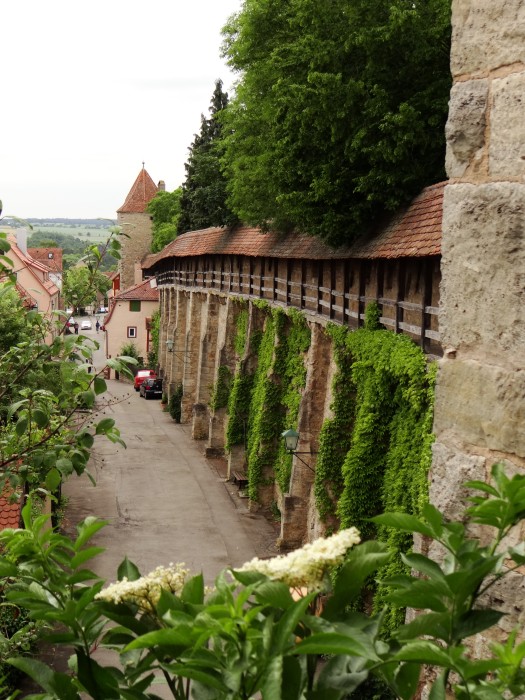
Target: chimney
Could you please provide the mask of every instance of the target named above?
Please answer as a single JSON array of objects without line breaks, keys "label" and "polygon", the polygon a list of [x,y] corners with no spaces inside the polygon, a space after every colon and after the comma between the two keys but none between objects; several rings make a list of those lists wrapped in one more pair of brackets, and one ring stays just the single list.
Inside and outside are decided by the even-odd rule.
[{"label": "chimney", "polygon": [[134,265],[134,284],[139,284],[144,281],[143,280],[143,273],[141,264],[140,260],[137,260]]},{"label": "chimney", "polygon": [[19,248],[24,255],[28,256],[27,247],[27,228],[18,228],[16,232],[17,247]]},{"label": "chimney", "polygon": [[157,186],[159,191],[165,191],[165,181],[161,180],[160,179]]}]

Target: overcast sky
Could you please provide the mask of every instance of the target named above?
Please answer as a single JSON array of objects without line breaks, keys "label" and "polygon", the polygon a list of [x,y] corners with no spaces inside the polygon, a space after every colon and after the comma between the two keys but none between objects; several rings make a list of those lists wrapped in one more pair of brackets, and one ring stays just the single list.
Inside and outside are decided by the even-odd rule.
[{"label": "overcast sky", "polygon": [[183,184],[188,148],[200,127],[200,113],[207,114],[216,78],[221,78],[228,91],[235,79],[220,57],[221,29],[230,15],[240,9],[243,0],[64,0],[3,0],[1,13],[0,134],[0,198],[3,202],[3,214],[24,217],[115,217],[143,164],[155,183],[164,179],[168,192]]}]

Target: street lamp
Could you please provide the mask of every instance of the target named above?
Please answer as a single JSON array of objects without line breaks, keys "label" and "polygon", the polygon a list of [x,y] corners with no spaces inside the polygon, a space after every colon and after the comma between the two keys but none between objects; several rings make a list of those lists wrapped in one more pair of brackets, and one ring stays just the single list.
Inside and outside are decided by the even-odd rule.
[{"label": "street lamp", "polygon": [[293,455],[297,457],[307,468],[314,472],[314,470],[306,461],[302,459],[299,455],[304,454],[315,455],[319,453],[310,451],[304,452],[297,452],[296,449],[298,445],[299,439],[299,433],[292,428],[284,431],[281,435],[284,441],[285,449],[288,453]]},{"label": "street lamp", "polygon": [[284,440],[285,447],[286,451],[292,453],[296,451],[299,439],[299,433],[292,428],[284,431],[281,436]]},{"label": "street lamp", "polygon": [[170,339],[166,340],[167,351],[171,353],[173,352],[174,344],[174,343],[173,339]]}]

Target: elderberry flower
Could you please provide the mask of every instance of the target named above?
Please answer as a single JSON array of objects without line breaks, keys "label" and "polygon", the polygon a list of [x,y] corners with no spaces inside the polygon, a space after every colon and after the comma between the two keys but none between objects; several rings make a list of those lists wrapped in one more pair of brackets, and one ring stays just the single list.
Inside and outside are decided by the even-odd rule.
[{"label": "elderberry flower", "polygon": [[148,574],[134,581],[130,581],[125,577],[120,581],[110,585],[96,595],[96,599],[112,602],[117,604],[123,602],[136,604],[140,608],[147,612],[154,612],[163,590],[176,594],[182,590],[189,570],[185,569],[183,563],[171,564],[167,567],[159,566]]},{"label": "elderberry flower", "polygon": [[255,558],[243,565],[238,571],[255,571],[263,574],[272,580],[280,581],[292,588],[319,591],[325,588],[326,575],[330,569],[342,563],[348,549],[360,542],[360,535],[356,528],[352,527],[341,531],[327,538],[321,538],[287,554],[264,560]]}]

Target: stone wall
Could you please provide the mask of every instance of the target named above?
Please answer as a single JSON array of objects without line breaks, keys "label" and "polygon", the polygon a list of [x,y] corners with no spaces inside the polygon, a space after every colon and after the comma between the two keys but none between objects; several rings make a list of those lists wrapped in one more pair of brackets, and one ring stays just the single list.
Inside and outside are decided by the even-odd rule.
[{"label": "stone wall", "polygon": [[[493,462],[505,461],[511,471],[525,469],[525,120],[524,116],[525,74],[525,6],[521,0],[454,0],[451,66],[454,78],[447,129],[447,169],[450,180],[444,194],[440,331],[444,354],[438,373],[434,428],[436,436],[431,477],[431,500],[449,516],[458,516],[465,495],[460,486],[467,479],[487,479]],[[515,602],[514,618],[523,614],[524,602],[520,587],[513,584],[514,594],[506,600],[510,609]]]},{"label": "stone wall", "polygon": [[135,276],[135,264],[143,259],[151,250],[152,232],[152,223],[149,213],[119,212],[118,215],[117,224],[128,237],[124,239],[121,251],[121,257],[118,267],[120,274],[120,289],[123,290],[127,289],[136,283]]}]

